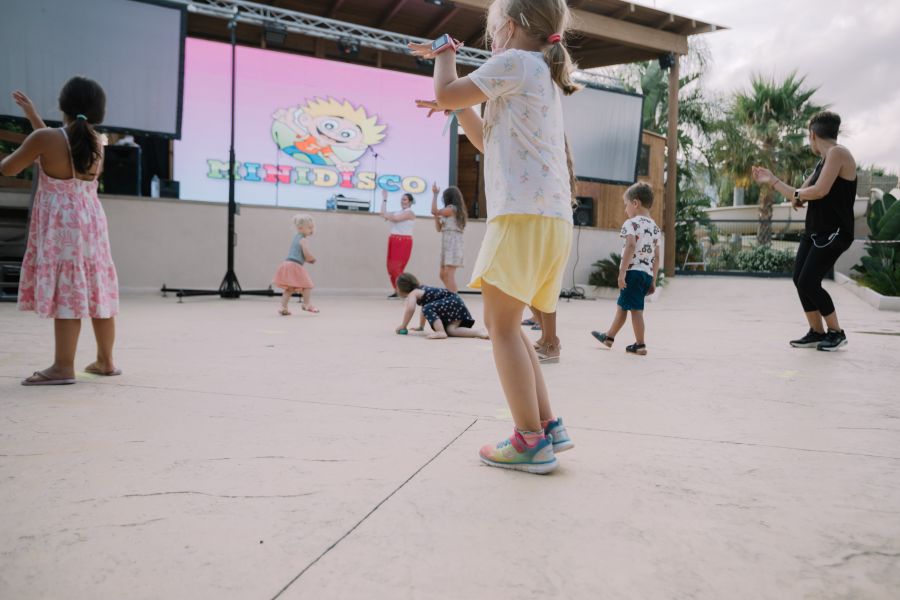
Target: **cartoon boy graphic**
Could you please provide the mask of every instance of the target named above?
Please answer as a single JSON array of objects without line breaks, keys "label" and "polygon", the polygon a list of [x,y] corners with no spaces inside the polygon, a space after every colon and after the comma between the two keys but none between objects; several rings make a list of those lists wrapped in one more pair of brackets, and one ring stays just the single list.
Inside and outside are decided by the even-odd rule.
[{"label": "cartoon boy graphic", "polygon": [[273,116],[272,136],[280,149],[297,160],[315,165],[332,165],[343,173],[353,173],[359,163],[357,159],[363,155],[368,147],[378,144],[384,139],[385,125],[377,125],[377,116],[368,116],[363,107],[354,108],[348,101],[339,102],[333,98],[315,98],[302,105],[278,109]]}]

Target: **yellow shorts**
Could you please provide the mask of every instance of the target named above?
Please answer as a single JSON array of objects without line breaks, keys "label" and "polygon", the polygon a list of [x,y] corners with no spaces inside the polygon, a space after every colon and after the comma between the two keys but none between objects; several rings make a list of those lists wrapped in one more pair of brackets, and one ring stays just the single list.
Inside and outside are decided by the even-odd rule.
[{"label": "yellow shorts", "polygon": [[550,313],[556,310],[564,272],[571,250],[573,225],[561,219],[540,216],[511,214],[499,216],[488,223],[469,287],[480,289],[484,281],[507,294],[540,311]]}]

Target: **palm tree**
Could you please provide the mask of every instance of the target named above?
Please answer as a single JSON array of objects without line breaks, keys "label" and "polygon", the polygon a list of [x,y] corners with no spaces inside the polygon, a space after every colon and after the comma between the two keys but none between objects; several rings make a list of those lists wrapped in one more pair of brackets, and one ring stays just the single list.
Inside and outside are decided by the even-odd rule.
[{"label": "palm tree", "polygon": [[[809,121],[814,114],[825,108],[812,103],[811,99],[818,88],[804,88],[805,78],[792,73],[781,83],[755,75],[751,83],[751,89],[747,92],[739,92],[734,95],[728,120],[735,121],[726,127],[727,137],[736,133],[727,129],[731,127],[745,134],[750,145],[735,144],[734,149],[740,155],[732,155],[730,159],[733,167],[745,167],[744,159],[750,151],[754,162],[772,170],[777,170],[784,180],[799,184],[798,177],[815,163],[815,157],[803,147]],[[770,245],[772,236],[772,209],[776,194],[769,188],[765,188],[759,203],[759,225],[757,237],[759,245]],[[742,172],[745,178],[750,174],[748,170]]]}]

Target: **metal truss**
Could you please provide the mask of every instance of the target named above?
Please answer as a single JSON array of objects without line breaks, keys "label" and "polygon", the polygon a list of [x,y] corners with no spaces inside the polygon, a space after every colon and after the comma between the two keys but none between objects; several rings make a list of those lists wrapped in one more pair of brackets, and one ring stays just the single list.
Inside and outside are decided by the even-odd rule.
[{"label": "metal truss", "polygon": [[[263,27],[274,24],[284,27],[287,31],[333,41],[354,41],[362,47],[401,54],[408,54],[407,44],[411,42],[425,43],[433,40],[378,29],[244,0],[168,0],[174,3],[185,6],[189,12],[227,19]],[[577,71],[574,78],[581,83],[593,87],[622,89],[622,83],[613,77],[588,71]],[[478,67],[491,57],[491,53],[485,50],[464,46],[457,51],[457,63]]]}]

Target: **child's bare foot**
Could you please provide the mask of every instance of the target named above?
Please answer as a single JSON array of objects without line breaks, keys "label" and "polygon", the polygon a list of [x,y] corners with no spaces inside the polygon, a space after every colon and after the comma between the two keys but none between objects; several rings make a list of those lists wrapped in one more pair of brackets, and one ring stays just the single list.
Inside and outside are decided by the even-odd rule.
[{"label": "child's bare foot", "polygon": [[107,376],[117,376],[122,374],[121,370],[117,368],[111,363],[102,362],[98,360],[85,367],[85,372],[96,375]]},{"label": "child's bare foot", "polygon": [[426,338],[432,340],[444,339],[448,338],[448,336],[446,332],[434,332],[432,333],[427,335]]},{"label": "child's bare foot", "polygon": [[474,330],[478,333],[476,337],[480,339],[490,339],[490,337],[488,331],[483,329],[478,329],[480,330]]},{"label": "child's bare foot", "polygon": [[315,314],[319,313],[320,311],[317,307],[310,305],[304,305],[302,309],[302,310]]},{"label": "child's bare foot", "polygon": [[278,314],[282,316],[289,316],[292,314],[287,308],[283,308],[279,310]]}]

